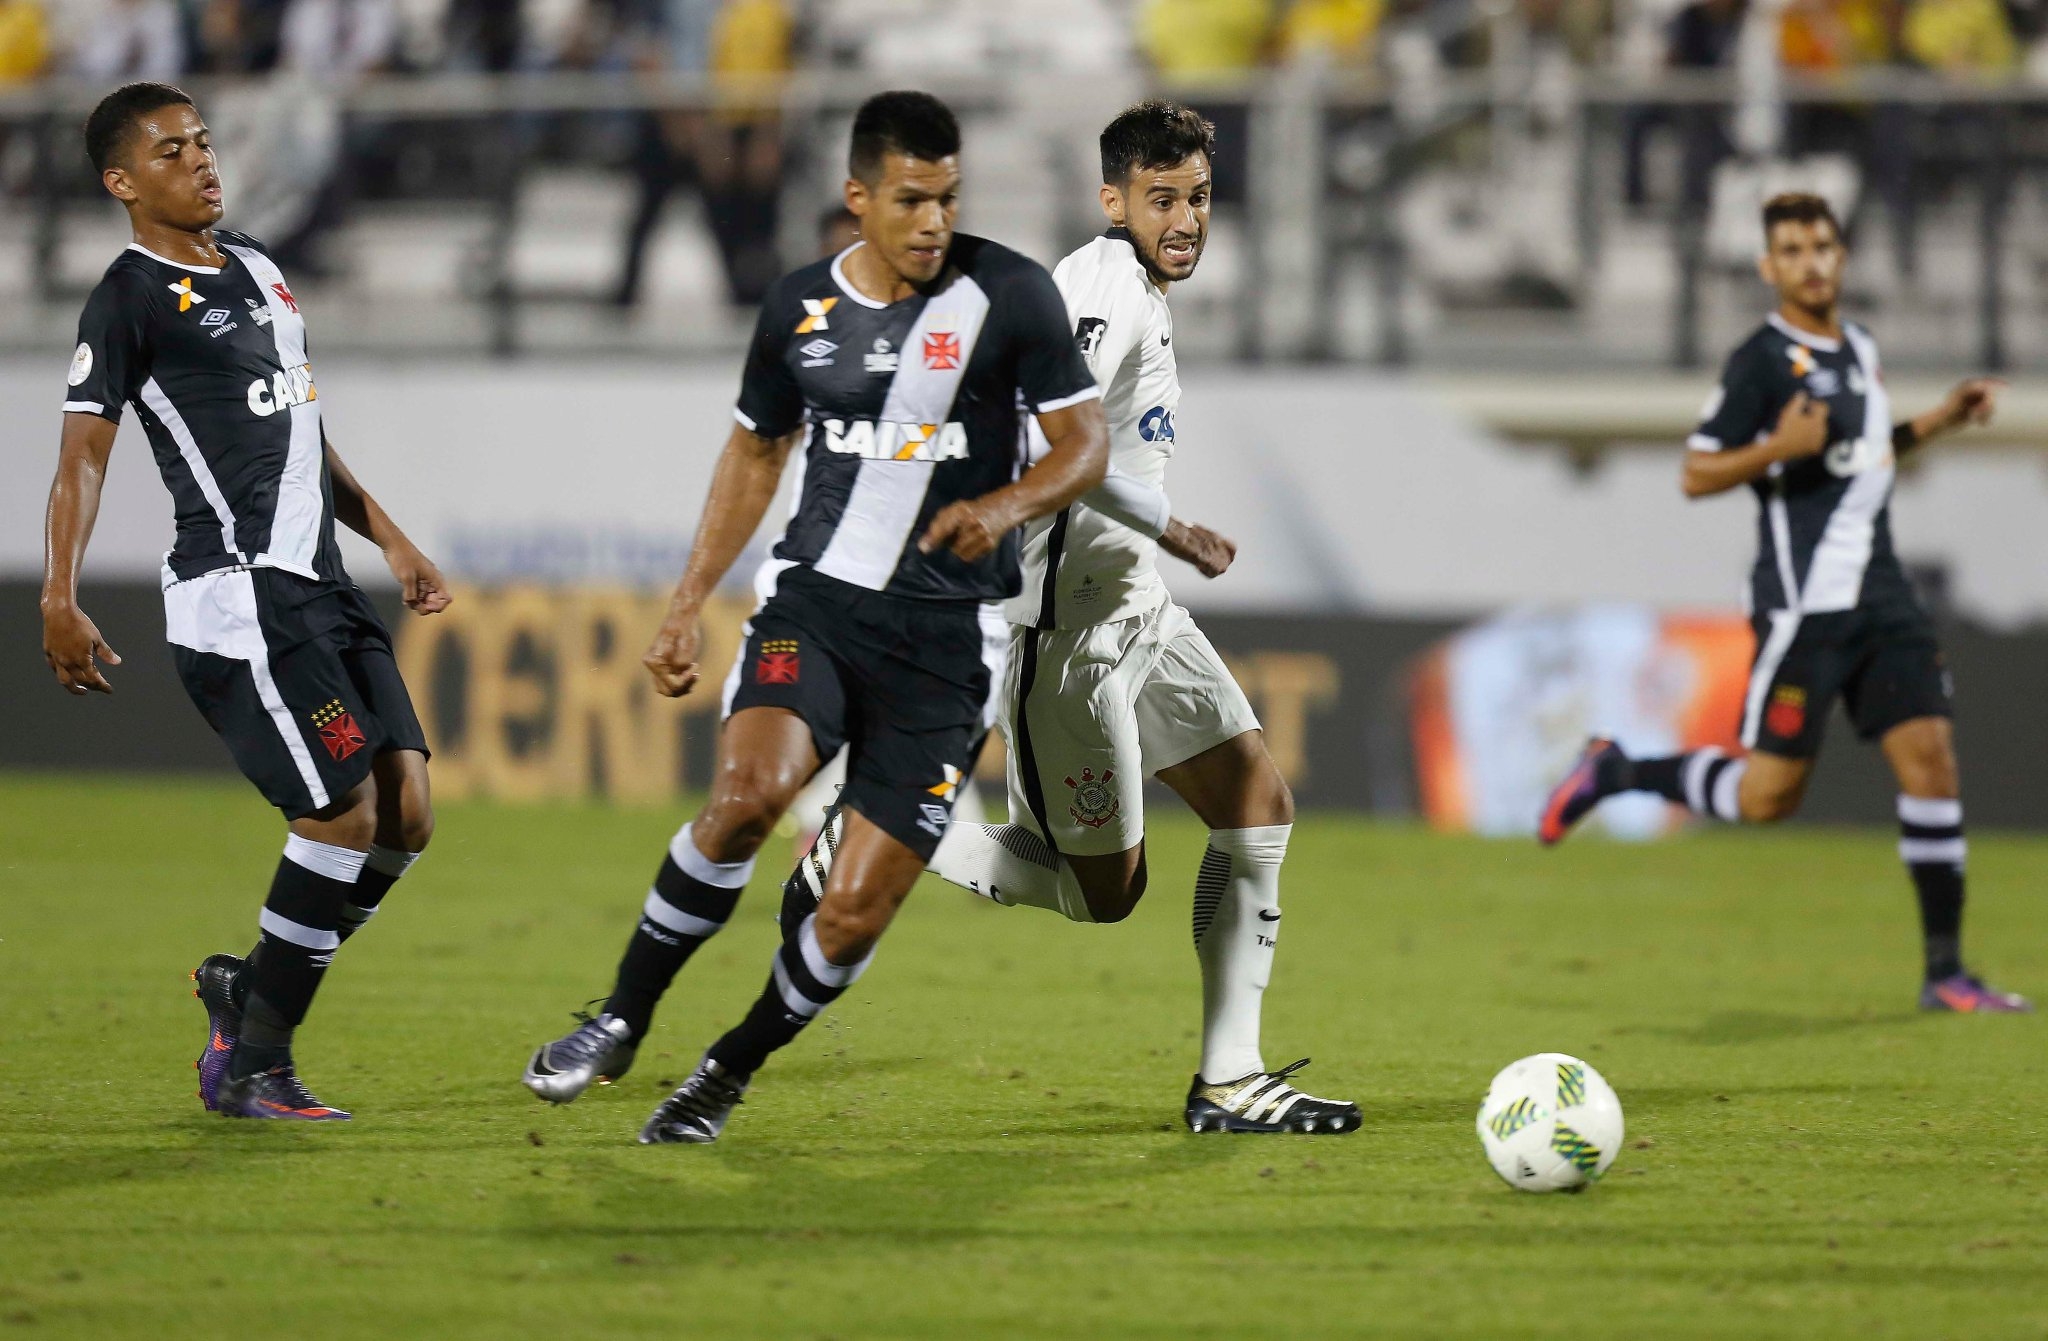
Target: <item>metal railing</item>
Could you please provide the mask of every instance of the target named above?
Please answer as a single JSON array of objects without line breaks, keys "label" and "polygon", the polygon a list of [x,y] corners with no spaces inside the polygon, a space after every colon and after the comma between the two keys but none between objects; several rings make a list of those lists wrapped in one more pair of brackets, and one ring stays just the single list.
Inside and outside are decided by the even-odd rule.
[{"label": "metal railing", "polygon": [[[1857,219],[1883,221],[1899,311],[1926,300],[1917,266],[1930,238],[1970,260],[1965,281],[1950,267],[1937,286],[1952,329],[1967,306],[1972,358],[1992,370],[2048,357],[2032,335],[2032,254],[2012,222],[2048,168],[2048,89],[2024,83],[1969,86],[1890,68],[1821,81],[1779,75],[1765,94],[1733,72],[1669,72],[1641,79],[1570,67],[1561,80],[1496,68],[1397,78],[1308,69],[1169,90],[1214,113],[1241,142],[1242,183],[1224,182],[1219,212],[1237,236],[1236,290],[1212,308],[1221,326],[1211,352],[1236,358],[1401,363],[1466,359],[1570,356],[1594,362],[1699,365],[1717,337],[1716,296],[1741,270],[1712,231],[1734,183],[1763,177],[1783,153],[1744,157],[1726,127],[1742,114],[1833,123],[1830,155],[1859,181]],[[460,299],[478,312],[473,347],[505,357],[538,347],[531,319],[542,309],[603,298],[520,280],[514,261],[534,182],[563,167],[626,173],[628,127],[653,115],[753,117],[781,142],[781,249],[789,261],[807,257],[809,223],[836,192],[844,124],[876,78],[837,71],[761,82],[577,74],[379,78],[352,85],[194,86],[198,97],[239,99],[259,132],[302,103],[326,109],[334,178],[371,184],[355,193],[357,218],[389,206],[469,212],[480,224],[461,261]],[[1141,89],[1035,73],[929,81],[968,124],[971,180],[1051,196],[1038,248],[1055,254],[1091,232],[1096,214],[1086,174],[1094,122]],[[0,136],[32,147],[0,224],[28,231],[33,294],[51,318],[14,341],[60,345],[85,274],[64,262],[67,230],[107,208],[78,148],[77,123],[102,90],[57,82],[0,95]],[[1468,246],[1481,268],[1519,246],[1550,256],[1536,284],[1507,264],[1494,293],[1461,298],[1432,251],[1438,238],[1416,204],[1448,190],[1466,192],[1490,218]],[[1639,209],[1622,200],[1619,169],[1645,124],[1714,160]],[[1638,311],[1601,315],[1609,265],[1623,261],[1649,277]],[[976,126],[1008,126],[1002,163],[975,157]],[[1516,193],[1561,196],[1566,206],[1532,222]],[[730,321],[711,338],[732,344],[743,326]]]}]

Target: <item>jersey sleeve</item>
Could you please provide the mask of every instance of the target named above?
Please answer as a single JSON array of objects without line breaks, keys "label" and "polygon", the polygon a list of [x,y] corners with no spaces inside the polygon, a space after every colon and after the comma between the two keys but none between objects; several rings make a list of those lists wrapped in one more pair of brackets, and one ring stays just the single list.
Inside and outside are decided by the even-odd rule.
[{"label": "jersey sleeve", "polygon": [[786,357],[787,340],[794,321],[777,288],[762,305],[755,332],[749,346],[734,416],[741,425],[764,438],[779,438],[795,430],[802,422],[804,407],[802,393]]},{"label": "jersey sleeve", "polygon": [[1699,424],[1686,443],[1693,450],[1715,451],[1749,445],[1770,428],[1775,411],[1771,372],[1754,344],[1747,344],[1730,354],[1720,383],[1703,408]]},{"label": "jersey sleeve", "polygon": [[1075,341],[1098,384],[1106,389],[1132,352],[1147,336],[1147,314],[1140,306],[1097,291],[1071,295],[1069,305],[1074,322]]},{"label": "jersey sleeve", "polygon": [[1070,324],[1067,305],[1051,275],[1034,264],[1022,268],[1005,290],[1002,303],[1003,317],[1014,347],[1017,387],[1033,414],[1045,414],[1099,397],[1102,392],[1078,340],[1086,337]]},{"label": "jersey sleeve", "polygon": [[89,297],[79,322],[78,339],[68,374],[63,411],[95,414],[119,424],[125,404],[137,395],[149,374],[148,299],[118,273],[104,278]]}]

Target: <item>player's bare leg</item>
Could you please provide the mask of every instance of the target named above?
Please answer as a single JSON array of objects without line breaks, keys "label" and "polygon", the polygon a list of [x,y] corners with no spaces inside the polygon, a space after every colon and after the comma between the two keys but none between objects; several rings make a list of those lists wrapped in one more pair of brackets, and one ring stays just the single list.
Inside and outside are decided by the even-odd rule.
[{"label": "player's bare leg", "polygon": [[864,973],[880,940],[926,865],[916,852],[854,810],[844,810],[837,856],[817,911],[786,933],[767,984],[744,1020],[713,1044],[691,1076],[655,1110],[639,1136],[642,1144],[707,1143],[717,1138],[755,1073],[772,1053],[790,1042]]},{"label": "player's bare leg", "polygon": [[1751,751],[1743,760],[1744,767],[1736,791],[1739,815],[1743,822],[1762,824],[1775,823],[1792,817],[1801,806],[1814,766],[1813,760],[1793,758],[1762,751]]},{"label": "player's bare leg", "polygon": [[1969,1013],[2015,1013],[2032,1009],[2025,998],[1991,988],[1965,968],[1959,947],[1965,892],[1966,844],[1952,724],[1945,716],[1913,718],[1894,727],[1881,738],[1881,748],[1899,784],[1900,853],[1915,886],[1922,923],[1926,960],[1920,1004],[1924,1010]]},{"label": "player's bare leg", "polygon": [[594,1082],[615,1080],[629,1071],[657,1004],[692,953],[726,924],[752,872],[756,853],[820,763],[810,730],[799,715],[779,707],[752,707],[735,712],[723,725],[708,803],[671,840],[649,890],[639,920],[620,963],[612,991],[597,1016],[577,1011],[578,1028],[535,1050],[522,1081],[538,1097],[557,1103],[571,1102]]}]

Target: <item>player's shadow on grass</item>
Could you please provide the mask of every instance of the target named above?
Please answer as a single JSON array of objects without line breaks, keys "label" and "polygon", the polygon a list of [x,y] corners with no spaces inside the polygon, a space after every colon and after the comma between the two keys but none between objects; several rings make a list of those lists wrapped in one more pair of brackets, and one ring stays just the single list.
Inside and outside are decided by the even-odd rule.
[{"label": "player's shadow on grass", "polygon": [[1849,1016],[1806,1016],[1780,1012],[1746,1010],[1717,1012],[1692,1025],[1677,1027],[1642,1026],[1615,1031],[1621,1035],[1635,1034],[1698,1046],[1742,1045],[1806,1037],[1820,1037],[1875,1027],[1898,1026],[1920,1018],[1914,1013],[1861,1013]]}]

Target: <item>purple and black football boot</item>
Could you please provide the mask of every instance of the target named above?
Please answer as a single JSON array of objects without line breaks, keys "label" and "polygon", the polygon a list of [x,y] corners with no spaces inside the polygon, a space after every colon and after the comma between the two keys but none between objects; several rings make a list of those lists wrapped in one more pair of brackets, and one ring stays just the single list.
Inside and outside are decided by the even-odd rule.
[{"label": "purple and black football boot", "polygon": [[1993,989],[1973,974],[1959,973],[1945,978],[1925,981],[1920,994],[1919,1006],[1922,1011],[1957,1013],[2030,1013],[2033,1009],[2031,1002],[2019,995]]},{"label": "purple and black football boot", "polygon": [[218,1089],[227,1072],[228,1060],[239,1036],[242,1014],[234,999],[233,984],[246,963],[240,956],[222,953],[208,956],[189,977],[195,984],[193,994],[208,1011],[208,1035],[205,1047],[195,1062],[199,1075],[198,1096],[207,1111],[216,1111]]},{"label": "purple and black football boot", "polygon": [[1621,761],[1627,758],[1612,740],[1596,737],[1589,741],[1576,764],[1551,793],[1539,822],[1539,839],[1544,846],[1553,846],[1560,842],[1578,822],[1609,794],[1602,786],[1602,765],[1610,760]]},{"label": "purple and black football boot", "polygon": [[325,1105],[309,1092],[297,1077],[293,1066],[288,1062],[239,1079],[227,1078],[220,1083],[217,1093],[218,1110],[223,1116],[260,1119],[312,1121],[348,1121],[352,1116],[348,1112]]}]

